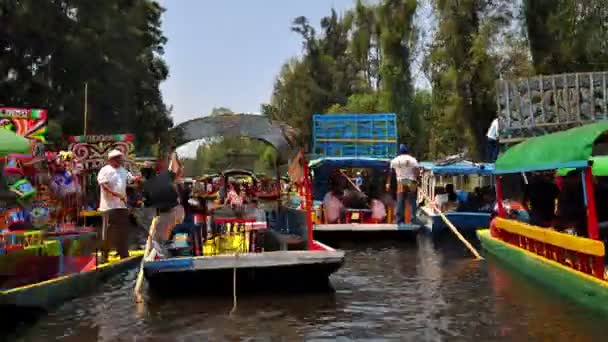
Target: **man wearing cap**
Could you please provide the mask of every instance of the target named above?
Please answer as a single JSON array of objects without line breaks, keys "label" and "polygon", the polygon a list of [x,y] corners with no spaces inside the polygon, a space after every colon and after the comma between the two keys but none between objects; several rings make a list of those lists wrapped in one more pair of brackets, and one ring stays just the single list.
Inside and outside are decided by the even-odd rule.
[{"label": "man wearing cap", "polygon": [[129,256],[128,249],[128,229],[130,225],[126,191],[128,181],[135,178],[123,166],[124,161],[123,153],[118,150],[111,150],[108,155],[108,163],[98,173],[97,180],[101,190],[99,210],[102,214],[103,220],[103,229],[102,233],[103,245],[102,251],[104,261],[106,261],[109,253],[112,248],[116,249],[117,253],[121,258],[125,258]]},{"label": "man wearing cap", "polygon": [[[409,155],[407,147],[402,143],[399,148],[399,155],[390,162],[390,166],[395,174],[397,182],[397,205],[395,219],[396,223],[400,224],[405,222],[405,204],[412,202],[412,193],[415,194],[417,188],[418,166],[418,161],[413,156]],[[387,188],[390,188],[389,184],[387,184]]]}]

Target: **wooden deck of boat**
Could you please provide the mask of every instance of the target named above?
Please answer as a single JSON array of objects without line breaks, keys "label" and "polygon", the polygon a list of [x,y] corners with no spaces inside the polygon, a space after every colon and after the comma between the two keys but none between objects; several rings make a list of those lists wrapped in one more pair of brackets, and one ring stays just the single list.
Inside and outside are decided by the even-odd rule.
[{"label": "wooden deck of boat", "polygon": [[187,257],[171,258],[145,262],[144,267],[147,273],[177,272],[190,271],[202,271],[207,270],[261,268],[278,267],[318,264],[326,264],[341,263],[344,258],[344,252],[331,249],[324,251],[276,251],[259,253],[229,254],[210,256]]},{"label": "wooden deck of boat", "polygon": [[414,231],[420,228],[420,226],[415,224],[383,224],[385,223],[377,224],[371,224],[353,223],[348,224],[319,224],[315,225],[314,230],[316,232],[387,232],[410,231]]}]

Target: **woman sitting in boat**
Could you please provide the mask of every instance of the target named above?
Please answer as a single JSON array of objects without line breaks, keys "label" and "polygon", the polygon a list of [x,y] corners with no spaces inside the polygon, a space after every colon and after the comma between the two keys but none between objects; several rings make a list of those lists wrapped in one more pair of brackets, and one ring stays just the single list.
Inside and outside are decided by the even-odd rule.
[{"label": "woman sitting in boat", "polygon": [[239,207],[243,205],[245,201],[245,199],[244,192],[238,188],[238,184],[232,183],[226,196],[226,198],[224,204],[233,207]]},{"label": "woman sitting in boat", "polygon": [[562,180],[561,191],[558,197],[558,202],[555,229],[565,231],[572,230],[579,236],[587,236],[586,209],[584,202],[584,197],[583,186],[579,170],[572,170]]},{"label": "woman sitting in boat", "polygon": [[436,204],[442,212],[453,211],[457,210],[458,206],[458,197],[455,192],[453,184],[447,184],[445,188],[443,187],[437,187],[436,191],[435,202]]},{"label": "woman sitting in boat", "polygon": [[330,190],[325,196],[323,202],[323,206],[325,210],[326,219],[328,223],[339,223],[345,211],[345,207],[342,201],[344,194],[341,187],[338,179],[334,178],[330,180]]},{"label": "woman sitting in boat", "polygon": [[553,174],[543,173],[539,173],[532,176],[529,183],[525,187],[523,204],[529,213],[530,217],[530,224],[542,227],[552,227],[555,216],[555,203],[560,192],[553,178]]},{"label": "woman sitting in boat", "polygon": [[369,206],[371,210],[371,215],[373,223],[380,223],[384,222],[387,216],[386,207],[384,203],[379,199],[380,193],[376,187],[372,187],[372,188],[368,197],[369,201]]}]

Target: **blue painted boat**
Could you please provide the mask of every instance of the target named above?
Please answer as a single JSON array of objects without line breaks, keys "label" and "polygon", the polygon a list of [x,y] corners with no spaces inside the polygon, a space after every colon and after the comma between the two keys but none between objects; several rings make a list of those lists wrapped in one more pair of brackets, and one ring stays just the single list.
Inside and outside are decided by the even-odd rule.
[{"label": "blue painted boat", "polygon": [[[427,162],[420,163],[421,169],[421,182],[418,197],[419,203],[424,201],[426,204],[420,207],[417,214],[418,219],[422,222],[425,231],[435,237],[440,235],[449,230],[449,228],[442,218],[433,210],[428,202],[428,199],[434,199],[436,187],[442,185],[453,183],[457,189],[459,182],[462,186],[472,176],[477,176],[480,188],[484,184],[493,185],[493,180],[492,176],[494,168],[493,164],[474,163],[466,160],[461,160],[452,163],[446,164]],[[491,216],[490,210],[486,212],[480,211],[472,211],[465,206],[461,206],[460,210],[447,211],[444,214],[447,218],[460,232],[465,234],[472,233],[478,229],[488,226]],[[459,201],[466,203],[468,199],[468,192],[461,190],[456,191]]]},{"label": "blue painted boat", "polygon": [[[409,209],[410,219],[407,223],[397,224],[394,220],[395,193],[384,192],[385,198],[379,198],[386,206],[387,218],[380,223],[371,219],[371,210],[366,206],[347,209],[344,218],[337,223],[328,223],[322,203],[325,194],[329,191],[329,178],[336,170],[349,169],[363,169],[369,176],[369,181],[384,185],[390,172],[390,159],[386,158],[364,157],[323,157],[310,161],[309,166],[312,171],[313,179],[312,193],[313,197],[313,218],[315,235],[323,241],[350,240],[368,240],[373,238],[390,239],[410,238],[415,237],[420,227],[416,219],[415,201],[411,201]],[[356,186],[352,183],[351,188]],[[397,187],[393,184],[392,189]],[[366,184],[361,187],[365,189]]]}]

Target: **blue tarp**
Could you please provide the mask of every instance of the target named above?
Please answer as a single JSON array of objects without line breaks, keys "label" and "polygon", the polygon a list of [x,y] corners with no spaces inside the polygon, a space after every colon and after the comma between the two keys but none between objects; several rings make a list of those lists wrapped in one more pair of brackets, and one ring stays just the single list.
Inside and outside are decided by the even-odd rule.
[{"label": "blue tarp", "polygon": [[333,167],[340,167],[363,168],[374,168],[372,167],[387,168],[390,163],[390,159],[374,158],[363,158],[341,157],[337,157],[333,158],[321,158],[309,161],[309,166],[312,170],[322,166]]},{"label": "blue tarp", "polygon": [[494,170],[494,164],[474,163],[467,161],[462,161],[456,163],[445,165],[437,165],[432,162],[421,162],[420,167],[424,169],[431,170],[435,174],[443,174],[466,175],[478,174],[481,175],[489,175],[493,174]]}]

